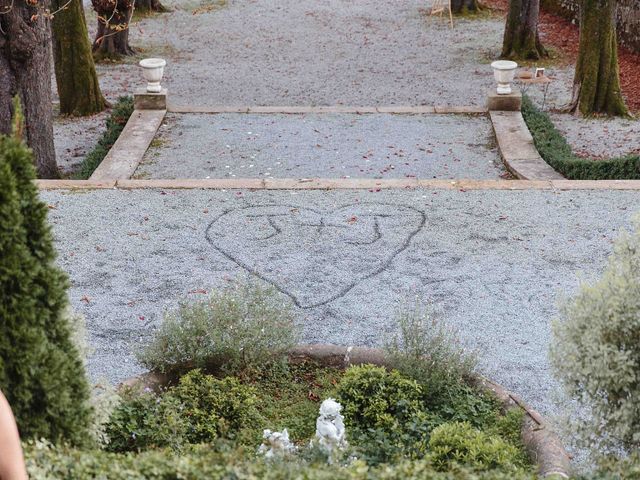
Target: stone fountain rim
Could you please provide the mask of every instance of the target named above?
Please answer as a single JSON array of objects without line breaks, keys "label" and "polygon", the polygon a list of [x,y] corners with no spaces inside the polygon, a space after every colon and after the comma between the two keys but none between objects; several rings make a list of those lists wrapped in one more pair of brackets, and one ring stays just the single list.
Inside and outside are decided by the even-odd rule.
[{"label": "stone fountain rim", "polygon": [[[538,467],[538,472],[541,477],[557,476],[570,479],[570,457],[563,446],[561,440],[544,417],[515,394],[488,378],[477,376],[477,386],[495,394],[504,409],[521,408],[525,414],[522,430],[522,439],[529,456]],[[346,368],[353,365],[371,364],[386,367],[391,367],[383,349],[377,348],[350,346],[343,346],[332,344],[301,344],[289,350],[288,355],[291,361],[313,360],[325,367]],[[153,371],[125,380],[119,387],[146,388],[156,389],[169,383],[176,376]]]}]

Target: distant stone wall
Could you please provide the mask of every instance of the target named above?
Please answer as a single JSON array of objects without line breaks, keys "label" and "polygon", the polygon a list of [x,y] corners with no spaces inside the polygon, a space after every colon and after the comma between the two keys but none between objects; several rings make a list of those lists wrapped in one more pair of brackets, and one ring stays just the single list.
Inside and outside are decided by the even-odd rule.
[{"label": "distant stone wall", "polygon": [[[618,37],[620,43],[636,53],[640,53],[640,0],[618,0],[617,25]],[[579,0],[542,0],[542,4],[544,9],[561,15],[577,22],[579,11]]]}]

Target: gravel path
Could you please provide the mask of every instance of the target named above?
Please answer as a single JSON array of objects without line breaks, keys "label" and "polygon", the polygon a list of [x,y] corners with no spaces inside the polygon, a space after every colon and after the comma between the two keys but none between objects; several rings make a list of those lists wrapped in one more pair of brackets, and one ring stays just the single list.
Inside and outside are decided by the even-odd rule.
[{"label": "gravel path", "polygon": [[227,114],[215,115],[169,114],[134,177],[139,178],[315,178],[396,178],[400,177],[496,179],[505,172],[498,154],[490,121],[484,116],[452,115],[355,115],[337,114],[305,115],[273,115]]},{"label": "gravel path", "polygon": [[[191,105],[327,105],[344,104],[365,106],[386,104],[405,105],[485,105],[486,89],[494,84],[489,63],[499,55],[504,27],[503,18],[457,19],[453,31],[445,21],[425,15],[428,4],[421,0],[409,0],[400,2],[369,0],[228,0],[222,8],[214,8],[216,0],[166,0],[166,4],[174,9],[173,13],[145,18],[132,27],[131,44],[140,48],[145,56],[160,55],[168,59],[165,82],[175,103]],[[136,65],[99,66],[102,86],[111,98],[130,91],[142,81]],[[549,69],[549,74],[561,77],[550,92],[549,102],[567,103],[569,97],[571,74],[563,75],[564,69]],[[212,5],[210,12],[198,5]],[[533,95],[540,93],[532,87]]]},{"label": "gravel path", "polygon": [[607,158],[623,156],[629,154],[640,155],[640,120],[615,118],[610,119],[600,118],[580,118],[573,115],[552,113],[551,118],[578,156],[593,158]]},{"label": "gravel path", "polygon": [[80,193],[42,192],[42,198],[52,206],[49,216],[54,228],[61,265],[72,276],[71,301],[87,318],[90,346],[95,350],[89,361],[90,376],[117,381],[141,372],[133,357],[161,317],[163,309],[174,307],[181,298],[200,298],[199,289],[218,287],[251,271],[264,280],[276,285],[298,305],[304,340],[378,346],[394,327],[393,311],[415,296],[433,303],[446,320],[460,330],[465,341],[480,352],[482,371],[518,393],[546,414],[557,411],[549,396],[553,388],[547,357],[551,320],[555,315],[558,292],[571,293],[577,285],[576,272],[584,271],[587,279],[601,271],[613,238],[627,225],[638,204],[638,192],[466,191],[384,191],[377,193],[345,191],[270,192],[264,191],[131,191],[105,190]]},{"label": "gravel path", "polygon": [[54,133],[56,156],[57,162],[63,176],[69,175],[77,170],[87,154],[94,146],[106,128],[106,120],[109,115],[109,110],[92,116],[81,118],[66,117],[58,116],[54,118]]}]

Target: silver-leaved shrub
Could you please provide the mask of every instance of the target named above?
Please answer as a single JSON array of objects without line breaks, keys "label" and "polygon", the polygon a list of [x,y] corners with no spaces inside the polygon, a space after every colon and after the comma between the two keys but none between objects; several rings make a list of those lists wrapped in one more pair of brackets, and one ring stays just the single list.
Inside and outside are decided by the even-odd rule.
[{"label": "silver-leaved shrub", "polygon": [[251,283],[239,283],[211,293],[204,301],[184,301],[175,310],[167,312],[149,344],[137,356],[141,363],[149,369],[163,372],[196,368],[214,369],[221,368],[229,373],[248,368],[256,368],[283,356],[297,341],[297,331],[292,307],[275,288]]},{"label": "silver-leaved shrub", "polygon": [[574,417],[571,422],[578,433],[576,443],[593,448],[603,449],[621,447],[632,450],[640,445],[640,216],[636,221],[636,229],[634,234],[623,233],[617,240],[602,277],[593,284],[583,282],[574,298],[562,302],[560,319],[553,323],[554,336],[551,348],[551,363],[557,375],[564,385],[567,393],[576,400],[582,414]]}]

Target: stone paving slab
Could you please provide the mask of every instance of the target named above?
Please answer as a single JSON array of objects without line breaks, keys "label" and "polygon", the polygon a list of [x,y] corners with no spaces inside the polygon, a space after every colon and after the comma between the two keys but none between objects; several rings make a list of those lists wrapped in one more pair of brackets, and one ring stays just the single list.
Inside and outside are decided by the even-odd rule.
[{"label": "stone paving slab", "polygon": [[451,115],[329,114],[168,114],[133,178],[416,178],[452,178],[498,179],[505,172],[496,149],[490,121],[487,116]]},{"label": "stone paving slab", "polygon": [[132,355],[148,337],[165,310],[185,298],[203,298],[200,292],[224,285],[234,278],[253,275],[278,287],[285,297],[296,303],[304,341],[380,345],[394,328],[393,315],[397,308],[416,297],[431,302],[445,320],[459,329],[465,342],[480,352],[482,372],[516,392],[544,414],[556,411],[549,397],[554,385],[546,362],[551,320],[556,314],[558,293],[570,294],[577,285],[576,272],[583,271],[588,279],[599,273],[620,229],[629,225],[640,199],[640,193],[631,191],[561,191],[553,190],[499,191],[426,190],[338,191],[156,190],[41,191],[41,197],[48,203],[61,265],[72,277],[71,304],[87,316],[90,345],[94,352],[88,363],[92,378],[106,377],[114,383],[141,371]]}]

